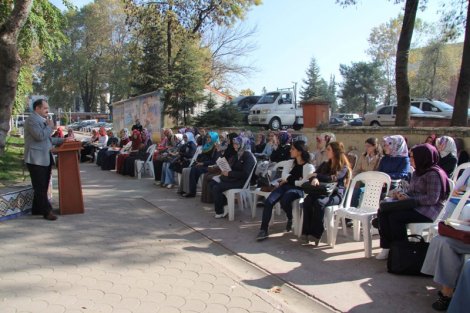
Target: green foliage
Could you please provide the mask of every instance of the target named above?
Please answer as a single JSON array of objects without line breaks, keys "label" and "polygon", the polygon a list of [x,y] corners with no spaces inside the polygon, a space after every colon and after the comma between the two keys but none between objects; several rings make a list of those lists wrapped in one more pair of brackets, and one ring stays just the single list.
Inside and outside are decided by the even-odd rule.
[{"label": "green foliage", "polygon": [[357,62],[349,66],[342,64],[340,66],[340,72],[344,80],[341,84],[341,97],[343,100],[343,104],[340,109],[341,112],[363,112],[364,114],[374,109],[377,103],[377,99],[381,92],[381,87],[383,83],[383,74],[380,69],[379,64],[375,63]]},{"label": "green foliage", "polygon": [[255,95],[255,92],[252,90],[248,88],[249,89],[244,89],[240,91],[240,95],[243,96],[251,96]]},{"label": "green foliage", "polygon": [[328,90],[328,86],[325,80],[320,77],[320,70],[315,58],[312,57],[309,67],[306,72],[307,78],[302,81],[304,85],[300,91],[301,100],[308,100],[312,98],[327,98]]},{"label": "green foliage", "polygon": [[6,148],[4,154],[0,156],[0,186],[8,185],[25,179],[24,173],[23,160],[24,143],[24,139],[19,137],[7,137],[6,142]]},{"label": "green foliage", "polygon": [[207,111],[211,111],[214,110],[217,105],[217,102],[211,97],[209,97],[206,102],[206,109]]},{"label": "green foliage", "polygon": [[221,107],[214,110],[208,111],[194,118],[194,126],[201,127],[212,127],[216,128],[220,127],[241,126],[242,124],[243,115],[239,112],[237,108],[230,104],[226,103]]},{"label": "green foliage", "polygon": [[331,74],[327,89],[327,93],[325,99],[326,100],[330,103],[330,107],[332,112],[337,112],[338,108],[337,98],[336,91],[336,87],[335,76]]}]

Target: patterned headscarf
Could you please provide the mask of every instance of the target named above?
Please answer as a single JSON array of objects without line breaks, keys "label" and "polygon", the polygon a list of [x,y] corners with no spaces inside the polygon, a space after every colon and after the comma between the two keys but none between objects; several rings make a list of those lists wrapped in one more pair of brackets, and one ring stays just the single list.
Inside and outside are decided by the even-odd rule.
[{"label": "patterned headscarf", "polygon": [[316,137],[316,141],[319,142],[324,142],[324,143],[325,148],[327,144],[331,142],[335,142],[336,140],[336,138],[334,134],[333,133],[325,132],[326,133],[321,133],[320,135]]},{"label": "patterned headscarf", "polygon": [[[436,139],[436,145],[440,154],[441,158],[443,158],[450,154],[455,155],[453,156],[457,157],[457,148],[455,142],[453,138],[448,136],[443,136]],[[440,151],[439,147],[441,146],[445,147]]]},{"label": "patterned headscarf", "polygon": [[204,153],[211,151],[216,143],[217,143],[219,138],[218,133],[211,131],[210,131],[207,136],[211,138],[210,142],[205,141],[202,151]]},{"label": "patterned headscarf", "polygon": [[123,128],[121,131],[121,140],[124,140],[129,138],[129,129],[127,128]]},{"label": "patterned headscarf", "polygon": [[134,129],[132,133],[131,142],[132,140],[132,150],[138,150],[140,147],[141,142],[142,144],[142,139],[140,131],[136,129]]},{"label": "patterned headscarf", "polygon": [[389,147],[390,145],[390,153],[389,155],[393,157],[399,156],[403,156],[404,157],[408,156],[408,147],[406,141],[404,137],[400,135],[394,135],[390,136],[384,136],[383,139],[384,143],[386,143]]},{"label": "patterned headscarf", "polygon": [[251,151],[251,143],[250,139],[244,136],[241,135],[233,139],[233,143],[237,144],[239,145],[238,154],[239,159],[245,151]]}]

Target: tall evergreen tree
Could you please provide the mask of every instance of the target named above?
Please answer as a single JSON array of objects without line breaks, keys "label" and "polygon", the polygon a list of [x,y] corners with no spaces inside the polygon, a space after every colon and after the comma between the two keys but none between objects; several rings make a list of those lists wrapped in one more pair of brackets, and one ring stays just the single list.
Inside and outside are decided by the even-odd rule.
[{"label": "tall evergreen tree", "polygon": [[327,91],[326,99],[330,104],[331,112],[336,112],[338,109],[337,99],[336,92],[336,87],[335,76],[331,74],[330,79],[328,84]]},{"label": "tall evergreen tree", "polygon": [[327,93],[327,84],[325,80],[320,77],[320,70],[315,58],[312,57],[309,67],[306,72],[307,78],[302,81],[304,85],[300,91],[301,100],[305,101],[312,98],[326,97]]}]

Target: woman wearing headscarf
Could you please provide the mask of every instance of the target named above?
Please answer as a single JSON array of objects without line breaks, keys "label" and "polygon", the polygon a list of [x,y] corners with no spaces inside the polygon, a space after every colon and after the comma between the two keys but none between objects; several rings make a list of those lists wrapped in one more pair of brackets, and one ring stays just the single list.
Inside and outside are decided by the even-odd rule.
[{"label": "woman wearing headscarf", "polygon": [[258,133],[256,138],[254,154],[261,154],[264,150],[266,146],[266,136],[262,133]]},{"label": "woman wearing headscarf", "polygon": [[75,140],[75,137],[74,132],[72,128],[68,128],[70,129],[67,129],[67,133],[64,137],[64,138],[68,138],[70,140]]},{"label": "woman wearing headscarf", "polygon": [[94,145],[98,142],[99,138],[99,134],[97,130],[93,128],[92,133],[92,135],[89,141],[83,143],[82,146],[83,148],[81,152],[81,156],[80,158],[81,162],[85,162],[90,160],[94,161],[94,155],[92,155],[92,152],[94,152]]},{"label": "woman wearing headscarf", "polygon": [[290,148],[291,150],[290,141],[290,134],[285,131],[281,131],[278,135],[278,139],[279,141],[277,146],[275,146],[270,157],[271,162],[275,162],[276,163],[290,159]]},{"label": "woman wearing headscarf", "polygon": [[167,188],[170,189],[175,185],[174,176],[175,172],[182,173],[183,168],[189,166],[191,160],[196,150],[196,145],[193,133],[191,132],[187,132],[183,135],[177,158],[171,162],[167,167],[165,162],[163,165],[162,176],[164,172],[165,177],[162,177],[162,184],[166,185]]},{"label": "woman wearing headscarf", "polygon": [[123,175],[128,175],[134,178],[135,172],[135,160],[146,160],[148,156],[147,150],[152,144],[149,134],[145,128],[141,132],[142,142],[137,151],[133,149],[130,154],[125,160],[122,172]]},{"label": "woman wearing headscarf", "polygon": [[308,177],[314,172],[315,168],[310,162],[310,154],[307,149],[305,141],[298,140],[294,142],[291,148],[290,155],[292,159],[285,162],[287,163],[283,170],[282,178],[280,180],[278,187],[272,191],[265,201],[261,225],[257,238],[258,241],[266,239],[268,236],[268,229],[269,223],[272,217],[272,212],[274,205],[280,201],[281,207],[285,212],[287,217],[286,231],[289,232],[292,228],[292,202],[297,199],[303,197],[303,191],[301,187],[303,183],[308,181]]},{"label": "woman wearing headscarf", "polygon": [[446,173],[449,178],[454,171],[457,165],[457,149],[453,138],[448,136],[443,136],[436,139],[436,147],[440,155],[440,159],[438,164]]},{"label": "woman wearing headscarf", "polygon": [[313,160],[312,162],[315,167],[319,167],[323,162],[327,162],[328,160],[327,154],[326,152],[326,148],[329,143],[332,142],[336,141],[336,136],[332,133],[322,133],[316,137],[316,151],[315,149],[314,154]]},{"label": "woman wearing headscarf", "polygon": [[[237,158],[237,151],[235,151],[233,144],[233,140],[239,135],[236,133],[231,133],[226,135],[227,139],[227,144],[224,146],[220,145],[216,145],[217,150],[220,157],[225,157],[230,166],[231,166],[236,162]],[[220,169],[215,165],[208,168],[210,170],[203,177],[201,195],[201,202],[206,203],[214,203],[212,194],[209,189],[209,184],[214,176],[217,176],[221,174]]]},{"label": "woman wearing headscarf", "polygon": [[103,170],[110,170],[115,169],[116,165],[116,158],[120,151],[125,145],[129,143],[130,139],[129,138],[129,131],[126,127],[120,131],[120,138],[118,148],[110,149],[107,150],[105,155],[104,156],[102,161],[101,168]]},{"label": "woman wearing headscarf", "polygon": [[380,239],[380,246],[383,250],[375,257],[378,259],[387,259],[390,246],[393,241],[407,241],[407,229],[406,225],[410,223],[431,223],[436,219],[443,208],[449,193],[449,187],[446,173],[438,166],[439,154],[436,148],[429,144],[421,144],[412,148],[410,154],[411,164],[415,169],[412,175],[409,186],[406,191],[397,191],[391,193],[393,199],[400,200],[411,199],[408,209],[382,211],[381,207],[378,211],[378,219]]},{"label": "woman wearing headscarf", "polygon": [[383,151],[384,155],[381,159],[377,171],[383,172],[389,175],[392,179],[391,190],[397,187],[400,180],[404,179],[408,180],[410,173],[410,160],[408,156],[408,147],[404,137],[400,135],[395,135],[391,136],[387,136],[383,137]]},{"label": "woman wearing headscarf", "polygon": [[191,169],[189,177],[189,193],[183,194],[183,197],[191,198],[196,196],[197,183],[201,175],[208,172],[208,166],[215,164],[219,154],[216,148],[216,144],[219,138],[218,133],[210,131],[207,135],[203,146],[202,151],[198,156],[196,161],[194,165]]},{"label": "woman wearing headscarf", "polygon": [[437,136],[434,134],[430,134],[432,135],[429,135],[426,139],[424,143],[426,143],[430,144],[434,146],[436,146],[436,144]]},{"label": "woman wearing headscarf", "polygon": [[214,200],[215,218],[222,218],[227,216],[228,212],[224,212],[224,207],[227,203],[227,200],[223,192],[230,189],[242,188],[251,174],[256,163],[256,160],[254,156],[251,152],[251,147],[250,138],[239,136],[234,139],[233,144],[235,151],[237,151],[237,160],[231,167],[231,171],[222,171],[220,178],[220,182],[212,181],[208,187],[212,194]]},{"label": "woman wearing headscarf", "polygon": [[130,139],[132,143],[130,151],[125,153],[122,153],[117,156],[116,163],[116,172],[120,174],[123,174],[123,170],[125,159],[130,156],[130,154],[134,153],[135,154],[140,148],[142,144],[142,136],[139,130],[135,129],[132,132],[132,137],[131,135]]},{"label": "woman wearing headscarf", "polygon": [[64,136],[63,131],[61,127],[58,127],[56,131],[52,134],[52,137],[63,138],[64,138]]},{"label": "woman wearing headscarf", "polygon": [[113,149],[119,146],[119,139],[115,136],[112,130],[108,130],[107,133],[108,141],[107,139],[106,145],[99,150],[97,156],[96,163],[98,166],[102,166],[104,160],[109,149]]}]

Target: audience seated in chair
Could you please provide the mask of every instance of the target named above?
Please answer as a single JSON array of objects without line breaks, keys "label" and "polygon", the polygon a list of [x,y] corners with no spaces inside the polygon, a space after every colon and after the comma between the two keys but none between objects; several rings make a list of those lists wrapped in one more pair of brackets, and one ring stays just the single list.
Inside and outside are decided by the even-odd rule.
[{"label": "audience seated in chair", "polygon": [[378,171],[388,174],[392,180],[392,184],[391,189],[397,188],[399,181],[404,179],[409,181],[410,169],[410,160],[408,154],[408,147],[406,141],[404,137],[400,135],[384,136],[382,144],[384,154],[379,163]]},{"label": "audience seated in chair", "polygon": [[436,147],[440,155],[440,159],[438,164],[446,173],[449,178],[451,177],[453,172],[457,166],[457,149],[454,141],[452,137],[447,136],[443,136],[436,139]]}]

